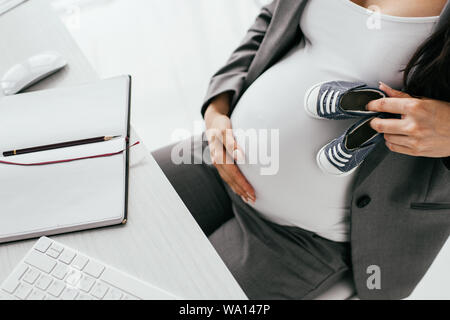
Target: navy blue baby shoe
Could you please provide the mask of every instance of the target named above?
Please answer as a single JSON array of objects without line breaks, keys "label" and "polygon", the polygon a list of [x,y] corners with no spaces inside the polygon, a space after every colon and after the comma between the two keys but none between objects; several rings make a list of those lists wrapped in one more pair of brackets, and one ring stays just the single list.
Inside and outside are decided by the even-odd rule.
[{"label": "navy blue baby shoe", "polygon": [[321,119],[334,119],[336,120],[371,116],[377,113],[366,110],[366,105],[372,101],[387,97],[386,93],[379,89],[367,86],[365,83],[359,82],[335,81],[320,83],[310,88],[306,93],[304,103],[307,114],[314,118]]},{"label": "navy blue baby shoe", "polygon": [[380,142],[384,140],[383,135],[374,130],[370,125],[370,122],[376,117],[371,117],[362,119],[349,128],[345,134],[329,143],[320,150],[317,155],[317,164],[322,171],[329,174],[337,176],[343,176],[348,175],[354,172],[366,158],[376,146]]}]

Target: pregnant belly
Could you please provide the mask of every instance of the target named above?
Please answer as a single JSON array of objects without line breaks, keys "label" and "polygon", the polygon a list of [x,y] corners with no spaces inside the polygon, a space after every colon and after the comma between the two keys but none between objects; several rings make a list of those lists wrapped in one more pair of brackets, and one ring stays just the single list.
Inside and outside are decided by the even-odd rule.
[{"label": "pregnant belly", "polygon": [[316,154],[326,144],[343,133],[355,121],[333,121],[312,119],[304,111],[304,94],[310,86],[327,78],[317,70],[303,71],[301,76],[293,74],[292,66],[288,60],[280,63],[270,69],[257,80],[244,94],[232,115],[232,123],[238,144],[243,147],[246,155],[246,163],[238,166],[255,189],[257,200],[253,206],[266,218],[280,224],[301,226],[306,229],[315,231],[319,228],[329,229],[341,223],[335,219],[347,215],[350,200],[349,189],[354,176],[340,177],[339,178],[322,173],[316,163]]}]

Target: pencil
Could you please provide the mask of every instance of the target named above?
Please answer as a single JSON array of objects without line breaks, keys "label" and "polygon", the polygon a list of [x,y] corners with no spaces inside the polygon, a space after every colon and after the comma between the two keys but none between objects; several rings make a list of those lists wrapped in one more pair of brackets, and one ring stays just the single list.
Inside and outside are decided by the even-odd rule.
[{"label": "pencil", "polygon": [[100,137],[79,140],[59,143],[28,148],[22,149],[14,150],[3,152],[3,157],[8,157],[17,155],[26,154],[45,151],[63,148],[96,143],[107,141],[118,137],[120,136],[104,136]]}]

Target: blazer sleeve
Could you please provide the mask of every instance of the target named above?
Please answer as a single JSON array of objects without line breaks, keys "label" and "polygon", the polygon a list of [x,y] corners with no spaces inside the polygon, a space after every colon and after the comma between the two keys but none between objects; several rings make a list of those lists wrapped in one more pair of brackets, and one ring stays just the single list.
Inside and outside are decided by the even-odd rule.
[{"label": "blazer sleeve", "polygon": [[231,56],[225,65],[219,71],[215,73],[210,82],[205,100],[202,106],[201,112],[203,116],[209,105],[216,96],[226,92],[231,92],[233,96],[241,94],[243,89],[245,80],[250,66],[265,36],[267,30],[271,22],[273,14],[279,0],[274,0],[268,5],[263,7],[252,27],[248,31],[245,37],[241,43]]}]

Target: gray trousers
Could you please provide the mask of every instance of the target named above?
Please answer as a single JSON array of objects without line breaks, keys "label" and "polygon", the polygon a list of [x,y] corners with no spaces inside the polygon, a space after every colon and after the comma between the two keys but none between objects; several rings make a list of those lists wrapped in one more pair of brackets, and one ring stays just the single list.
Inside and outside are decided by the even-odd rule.
[{"label": "gray trousers", "polygon": [[205,163],[201,164],[193,164],[195,159],[199,160],[202,156],[209,154],[207,144],[201,137],[196,137],[183,142],[184,146],[183,150],[190,150],[190,164],[175,165],[171,159],[172,145],[156,151],[152,154],[167,177],[230,271],[250,299],[312,299],[327,290],[346,275],[350,269],[350,244],[333,242],[303,229],[278,225],[263,219],[258,212],[244,202],[227,187],[214,167]]}]

